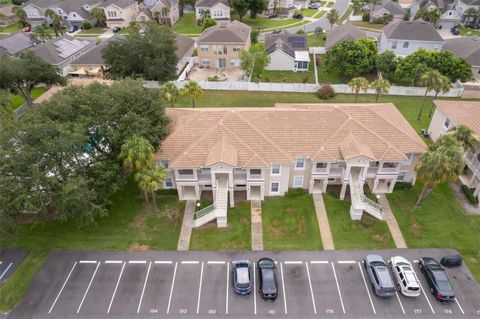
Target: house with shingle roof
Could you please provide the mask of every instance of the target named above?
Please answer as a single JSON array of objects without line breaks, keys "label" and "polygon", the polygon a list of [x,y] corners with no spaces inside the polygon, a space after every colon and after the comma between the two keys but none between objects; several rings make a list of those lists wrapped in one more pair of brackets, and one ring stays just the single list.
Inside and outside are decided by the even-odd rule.
[{"label": "house with shingle roof", "polygon": [[393,21],[397,21],[402,20],[405,12],[402,6],[398,2],[390,0],[383,0],[381,3],[373,5],[372,3],[369,3],[364,6],[364,10],[368,11],[370,13],[370,17],[371,21],[375,19],[383,17],[391,14],[393,17]]},{"label": "house with shingle roof", "polygon": [[251,44],[250,33],[251,35],[251,27],[241,22],[236,20],[226,23],[221,23],[206,29],[197,40],[198,56],[198,61],[203,67],[210,68],[216,68],[220,70],[232,68],[238,68],[240,65],[240,59],[239,54],[242,49],[248,50]]},{"label": "house with shingle roof", "polygon": [[196,20],[200,20],[205,12],[208,16],[217,21],[230,21],[230,14],[231,8],[228,0],[198,0],[195,4],[195,10]]},{"label": "house with shingle roof", "polygon": [[392,51],[397,55],[402,56],[406,56],[420,49],[439,51],[441,50],[445,42],[432,23],[417,20],[415,21],[403,21],[393,22],[385,26],[379,39],[378,44],[379,52],[382,53],[388,50]]},{"label": "house with shingle roof", "polygon": [[12,10],[14,7],[14,5],[8,4],[4,5],[0,4],[0,27],[10,25],[15,23],[19,20],[18,19],[14,13],[13,14]]},{"label": "house with shingle roof", "polygon": [[[433,141],[435,141],[441,136],[451,130],[460,125],[465,125],[472,129],[478,138],[480,138],[480,102],[435,100],[434,104],[436,108],[431,121],[428,131]],[[459,179],[462,183],[471,189],[474,196],[480,201],[480,143],[472,150],[468,150],[465,154],[465,167]],[[480,208],[480,203],[478,207]]]},{"label": "house with shingle roof", "polygon": [[131,22],[135,20],[140,13],[141,7],[136,0],[104,0],[100,6],[105,11],[107,27],[112,28],[117,27],[124,28],[129,26]]},{"label": "house with shingle roof", "polygon": [[367,34],[359,28],[347,22],[338,26],[331,31],[327,33],[325,48],[327,50],[337,44],[347,41],[354,41],[361,38],[367,38]]},{"label": "house with shingle roof", "polygon": [[414,183],[416,177],[414,168],[421,154],[427,150],[426,145],[393,104],[278,104],[273,108],[233,108],[167,109],[167,114],[170,119],[169,134],[155,154],[156,163],[165,167],[169,173],[164,187],[177,189],[180,200],[199,200],[202,192],[213,192],[214,204],[194,220],[194,227],[215,219],[219,227],[227,226],[227,202],[230,207],[235,205],[235,193],[246,194],[247,200],[262,200],[268,196],[282,196],[291,188],[302,188],[311,193],[322,193],[331,187],[339,187],[341,200],[345,197],[348,188],[352,195],[351,218],[358,219],[366,212],[382,220],[381,208],[365,199],[362,186],[366,185],[375,193],[391,193],[397,182]]},{"label": "house with shingle roof", "polygon": [[448,51],[453,51],[454,56],[463,58],[467,60],[471,67],[474,78],[480,81],[480,37],[472,36],[468,37],[460,37],[449,39],[447,39],[445,45],[443,46],[443,50]]},{"label": "house with shingle roof", "polygon": [[13,57],[32,48],[40,42],[32,36],[28,34],[22,32],[19,32],[0,38],[0,54],[9,57]]},{"label": "house with shingle roof", "polygon": [[265,34],[265,47],[271,59],[270,64],[265,68],[268,70],[275,70],[300,71],[307,71],[309,67],[310,59],[309,51],[307,41],[307,35],[303,34],[292,34],[285,30],[280,30]]},{"label": "house with shingle roof", "polygon": [[179,4],[177,0],[146,0],[143,2],[144,8],[140,12],[136,18],[136,22],[154,21],[158,19],[158,23],[173,25],[178,21],[180,17]]},{"label": "house with shingle roof", "polygon": [[449,30],[460,23],[461,18],[457,12],[454,8],[454,0],[413,0],[410,9],[410,20],[414,20],[419,10],[431,10],[438,9],[440,12],[440,19],[435,23],[436,28],[441,29],[445,29]]},{"label": "house with shingle roof", "polygon": [[465,23],[470,21],[466,21],[468,17],[464,14],[468,9],[472,8],[478,11],[480,8],[480,0],[457,0],[453,5],[453,9],[457,12],[461,19],[462,23]]}]

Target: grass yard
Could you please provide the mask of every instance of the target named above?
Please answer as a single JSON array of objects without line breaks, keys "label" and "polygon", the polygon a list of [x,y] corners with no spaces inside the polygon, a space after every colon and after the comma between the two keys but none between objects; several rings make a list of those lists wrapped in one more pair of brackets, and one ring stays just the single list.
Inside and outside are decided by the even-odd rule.
[{"label": "grass yard", "polygon": [[349,5],[348,9],[346,11],[335,23],[335,24],[339,25],[343,23],[343,21],[347,19],[353,11],[353,9],[352,5]]},{"label": "grass yard", "polygon": [[328,8],[333,7],[334,3],[335,2],[328,2],[326,6],[326,7],[330,7]]},{"label": "grass yard", "polygon": [[109,29],[105,28],[97,27],[93,27],[87,30],[83,30],[78,33],[77,36],[94,35],[100,35],[104,33]]},{"label": "grass yard", "polygon": [[228,228],[217,228],[215,221],[199,228],[193,228],[192,231],[190,246],[190,250],[251,250],[251,224],[250,220],[251,216],[250,207],[250,201],[243,201],[236,204],[236,206],[228,209]]},{"label": "grass yard", "polygon": [[381,24],[377,24],[368,22],[360,21],[351,21],[350,23],[357,26],[361,28],[372,29],[377,30],[380,32],[382,31],[385,26],[386,25]]},{"label": "grass yard", "polygon": [[202,32],[200,27],[196,27],[196,22],[195,13],[185,13],[172,27],[175,32],[182,34],[190,34],[194,35],[199,34]]},{"label": "grass yard", "polygon": [[308,17],[312,17],[317,15],[320,11],[316,9],[301,9],[303,10],[299,10],[304,16]]},{"label": "grass yard", "polygon": [[328,189],[328,191],[323,197],[328,216],[335,247],[337,249],[381,249],[396,248],[391,236],[386,222],[380,221],[370,216],[366,213],[363,214],[362,220],[358,221],[351,220],[349,212],[350,206],[350,200],[339,200],[339,188]]},{"label": "grass yard", "polygon": [[460,34],[462,36],[480,36],[480,30],[476,29],[469,28],[461,26],[459,26]]},{"label": "grass yard", "polygon": [[279,83],[315,83],[315,78],[313,57],[311,55],[311,59],[308,71],[301,72],[287,71],[264,71],[262,75],[262,81],[266,82]]},{"label": "grass yard", "polygon": [[[13,111],[25,103],[25,101],[22,96],[10,94],[10,104],[6,109],[9,113]],[[37,98],[46,92],[48,89],[44,87],[37,87],[32,90],[32,94],[31,95],[32,99],[36,99]]]},{"label": "grass yard", "polygon": [[309,34],[307,39],[308,41],[308,46],[311,47],[321,47],[325,46],[326,39],[326,35],[322,33],[320,36],[316,36],[315,34]]},{"label": "grass yard", "polygon": [[22,31],[23,27],[21,23],[17,22],[17,23],[6,26],[7,27],[0,28],[0,33],[8,33],[6,34]]},{"label": "grass yard", "polygon": [[155,213],[152,208],[144,206],[142,198],[136,185],[133,181],[129,181],[112,199],[115,204],[107,217],[98,220],[97,224],[82,228],[78,227],[75,221],[62,222],[56,221],[51,221],[35,225],[25,225],[20,228],[19,241],[15,246],[28,249],[30,254],[15,272],[0,289],[0,311],[7,311],[12,309],[25,292],[30,281],[40,268],[51,249],[80,250],[110,250],[127,251],[160,250],[172,250],[176,249],[184,212],[184,202],[178,201],[176,191],[166,190],[159,192],[157,199],[159,211]]},{"label": "grass yard", "polygon": [[266,198],[262,203],[263,240],[265,250],[318,250],[323,249],[313,201],[311,195],[305,194],[295,194],[287,195],[285,196]]},{"label": "grass yard", "polygon": [[452,190],[445,184],[439,185],[424,201],[418,208],[413,208],[422,187],[418,181],[414,187],[397,187],[392,194],[386,194],[393,212],[398,222],[409,248],[455,248],[462,254],[467,264],[478,282],[480,282],[480,216],[467,216],[456,199]]},{"label": "grass yard", "polygon": [[[243,18],[243,23],[247,24],[253,28],[263,30],[270,30],[281,29],[288,25],[289,27],[293,27],[309,23],[309,21],[304,21],[296,19],[271,19],[262,17],[258,17],[252,20],[248,15]],[[232,14],[231,19],[234,20],[239,20],[238,14]]]}]

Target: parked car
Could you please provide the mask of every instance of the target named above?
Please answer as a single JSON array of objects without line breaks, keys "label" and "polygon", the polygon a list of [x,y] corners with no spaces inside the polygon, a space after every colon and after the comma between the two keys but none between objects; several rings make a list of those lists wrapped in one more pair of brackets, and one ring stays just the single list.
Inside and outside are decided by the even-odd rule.
[{"label": "parked car", "polygon": [[320,8],[320,4],[315,2],[316,3],[311,3],[309,6],[310,9],[316,9]]},{"label": "parked car", "polygon": [[389,262],[398,287],[400,292],[405,296],[410,297],[415,297],[420,296],[421,292],[419,283],[416,275],[410,262],[404,258],[400,256],[396,256],[391,258]]},{"label": "parked car", "polygon": [[112,30],[113,33],[117,33],[120,32],[121,28],[119,27],[114,27]]},{"label": "parked car", "polygon": [[454,290],[448,277],[445,271],[441,265],[433,258],[429,257],[422,257],[419,261],[419,266],[427,281],[430,287],[431,292],[438,300],[443,301],[453,301],[455,297]]},{"label": "parked car", "polygon": [[31,32],[31,26],[27,26],[23,28],[23,32],[28,32],[26,33]]},{"label": "parked car", "polygon": [[460,33],[460,31],[458,27],[456,26],[451,29],[451,33],[454,35],[459,35]]},{"label": "parked car", "polygon": [[251,265],[250,261],[246,260],[240,260],[232,262],[232,277],[233,277],[232,281],[234,290],[237,294],[246,295],[252,293],[252,278]]},{"label": "parked car", "polygon": [[391,297],[395,295],[395,285],[387,266],[383,258],[379,255],[374,254],[370,254],[365,257],[364,261],[364,265],[366,269],[369,278],[372,285],[372,288],[376,295],[380,297]]},{"label": "parked car", "polygon": [[71,26],[66,30],[70,33],[72,33],[78,30],[78,27],[76,26]]},{"label": "parked car", "polygon": [[259,280],[259,292],[261,297],[265,300],[269,299],[274,300],[278,297],[278,288],[275,270],[275,263],[272,259],[268,258],[262,258],[258,260],[257,265]]}]

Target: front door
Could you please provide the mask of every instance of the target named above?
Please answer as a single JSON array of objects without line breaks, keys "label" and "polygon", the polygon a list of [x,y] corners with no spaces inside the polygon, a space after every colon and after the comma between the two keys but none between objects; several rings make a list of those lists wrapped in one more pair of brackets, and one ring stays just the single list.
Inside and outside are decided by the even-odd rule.
[{"label": "front door", "polygon": [[226,67],[226,59],[224,58],[217,58],[217,68],[222,69]]}]

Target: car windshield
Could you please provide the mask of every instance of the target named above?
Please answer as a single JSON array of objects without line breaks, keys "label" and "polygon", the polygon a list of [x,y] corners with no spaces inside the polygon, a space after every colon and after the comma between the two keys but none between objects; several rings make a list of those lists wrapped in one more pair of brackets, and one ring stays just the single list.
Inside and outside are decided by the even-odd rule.
[{"label": "car windshield", "polygon": [[383,267],[381,266],[385,267],[385,263],[384,263],[380,261],[372,261],[371,264],[371,266],[376,267]]},{"label": "car windshield", "polygon": [[268,259],[263,259],[259,261],[259,267],[263,269],[271,269],[275,268],[275,265],[273,261]]},{"label": "car windshield", "polygon": [[244,288],[249,287],[250,283],[249,272],[247,267],[241,267],[236,269],[237,283],[238,286],[242,288]]},{"label": "car windshield", "polygon": [[263,291],[264,290],[275,290],[276,288],[275,282],[274,271],[271,269],[262,269],[263,286],[262,284]]}]

